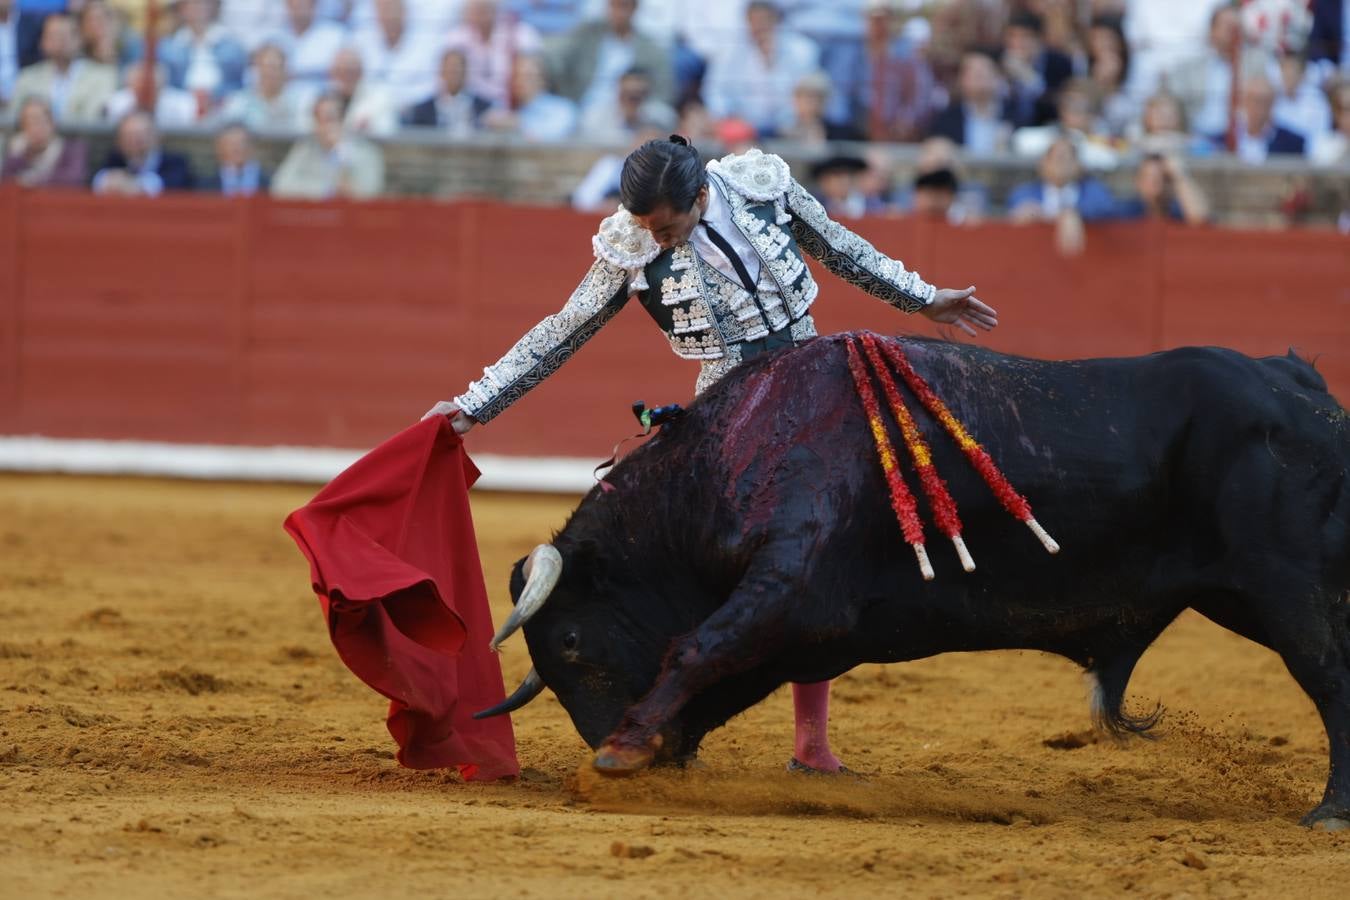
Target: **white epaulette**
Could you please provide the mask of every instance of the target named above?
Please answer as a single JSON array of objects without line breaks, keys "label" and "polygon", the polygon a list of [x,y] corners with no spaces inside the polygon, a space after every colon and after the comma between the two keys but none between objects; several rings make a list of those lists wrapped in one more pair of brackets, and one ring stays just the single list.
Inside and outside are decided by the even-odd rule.
[{"label": "white epaulette", "polygon": [[781,157],[752,148],[743,154],[733,154],[710,162],[707,167],[709,171],[720,175],[729,186],[748,199],[761,202],[779,199],[789,190],[792,178],[789,166]]},{"label": "white epaulette", "polygon": [[591,240],[596,258],[610,263],[626,270],[642,269],[660,254],[661,248],[649,232],[640,226],[634,217],[621,205],[616,212],[603,220],[596,235]]}]

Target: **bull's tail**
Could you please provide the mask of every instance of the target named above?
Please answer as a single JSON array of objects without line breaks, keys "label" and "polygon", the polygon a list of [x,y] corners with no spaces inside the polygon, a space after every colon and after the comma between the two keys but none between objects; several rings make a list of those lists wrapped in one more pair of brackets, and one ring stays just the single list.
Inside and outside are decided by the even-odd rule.
[{"label": "bull's tail", "polygon": [[1125,693],[1131,673],[1138,659],[1138,655],[1127,655],[1103,662],[1089,668],[1086,673],[1090,691],[1090,700],[1093,723],[1099,732],[1121,741],[1133,735],[1152,739],[1152,730],[1162,718],[1164,708],[1158,703],[1152,711],[1140,716],[1131,715],[1123,709]]}]

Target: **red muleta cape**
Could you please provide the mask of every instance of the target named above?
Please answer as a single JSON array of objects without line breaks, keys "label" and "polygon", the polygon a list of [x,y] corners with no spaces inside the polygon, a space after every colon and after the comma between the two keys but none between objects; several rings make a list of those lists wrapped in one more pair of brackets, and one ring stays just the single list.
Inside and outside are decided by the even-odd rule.
[{"label": "red muleta cape", "polygon": [[506,715],[475,722],[471,713],[499,702],[505,694],[499,660],[487,649],[493,630],[469,506],[468,489],[480,475],[445,416],[434,416],[387,440],[342,472],[306,505],[289,515],[283,525],[310,562],[314,592],[318,594],[334,645],[341,659],[360,679],[391,701],[386,725],[400,748],[397,757],[402,766],[421,769],[456,766],[466,780],[492,780],[519,774],[511,723]]}]

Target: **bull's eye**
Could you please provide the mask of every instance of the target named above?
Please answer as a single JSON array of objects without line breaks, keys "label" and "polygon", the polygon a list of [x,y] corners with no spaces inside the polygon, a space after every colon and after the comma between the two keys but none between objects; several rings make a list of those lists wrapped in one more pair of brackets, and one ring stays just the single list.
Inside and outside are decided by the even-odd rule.
[{"label": "bull's eye", "polygon": [[579,637],[575,631],[567,631],[562,638],[562,645],[565,651],[575,651],[579,643]]}]

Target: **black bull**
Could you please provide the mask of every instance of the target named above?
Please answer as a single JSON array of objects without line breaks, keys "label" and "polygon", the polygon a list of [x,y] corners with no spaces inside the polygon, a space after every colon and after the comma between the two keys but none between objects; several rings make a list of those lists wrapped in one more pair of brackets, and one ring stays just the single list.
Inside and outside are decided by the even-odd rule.
[{"label": "black bull", "polygon": [[[1023,648],[1052,652],[1076,661],[1095,679],[1094,717],[1115,735],[1145,730],[1153,721],[1126,716],[1121,704],[1132,669],[1151,642],[1187,607],[1278,653],[1322,715],[1330,740],[1330,774],[1324,799],[1304,822],[1350,826],[1350,420],[1311,367],[1292,356],[1255,359],[1217,348],[1183,349],[1136,358],[1051,362],[1010,357],[972,346],[909,340],[900,342],[918,370],[990,453],[1064,549],[1057,557],[1046,554],[1029,531],[1005,512],[945,433],[924,414],[917,417],[959,508],[977,571],[963,573],[949,543],[927,528],[936,581],[924,582],[898,527],[839,335],[746,362],[611,472],[612,491],[592,490],[553,541],[562,561],[560,578],[523,629],[537,676],[503,706],[514,709],[547,684],[563,704],[603,771],[622,772],[693,756],[703,736],[784,683],[829,680],[862,663],[893,663],[953,651]],[[512,598],[522,595],[522,560],[512,576]]]}]

